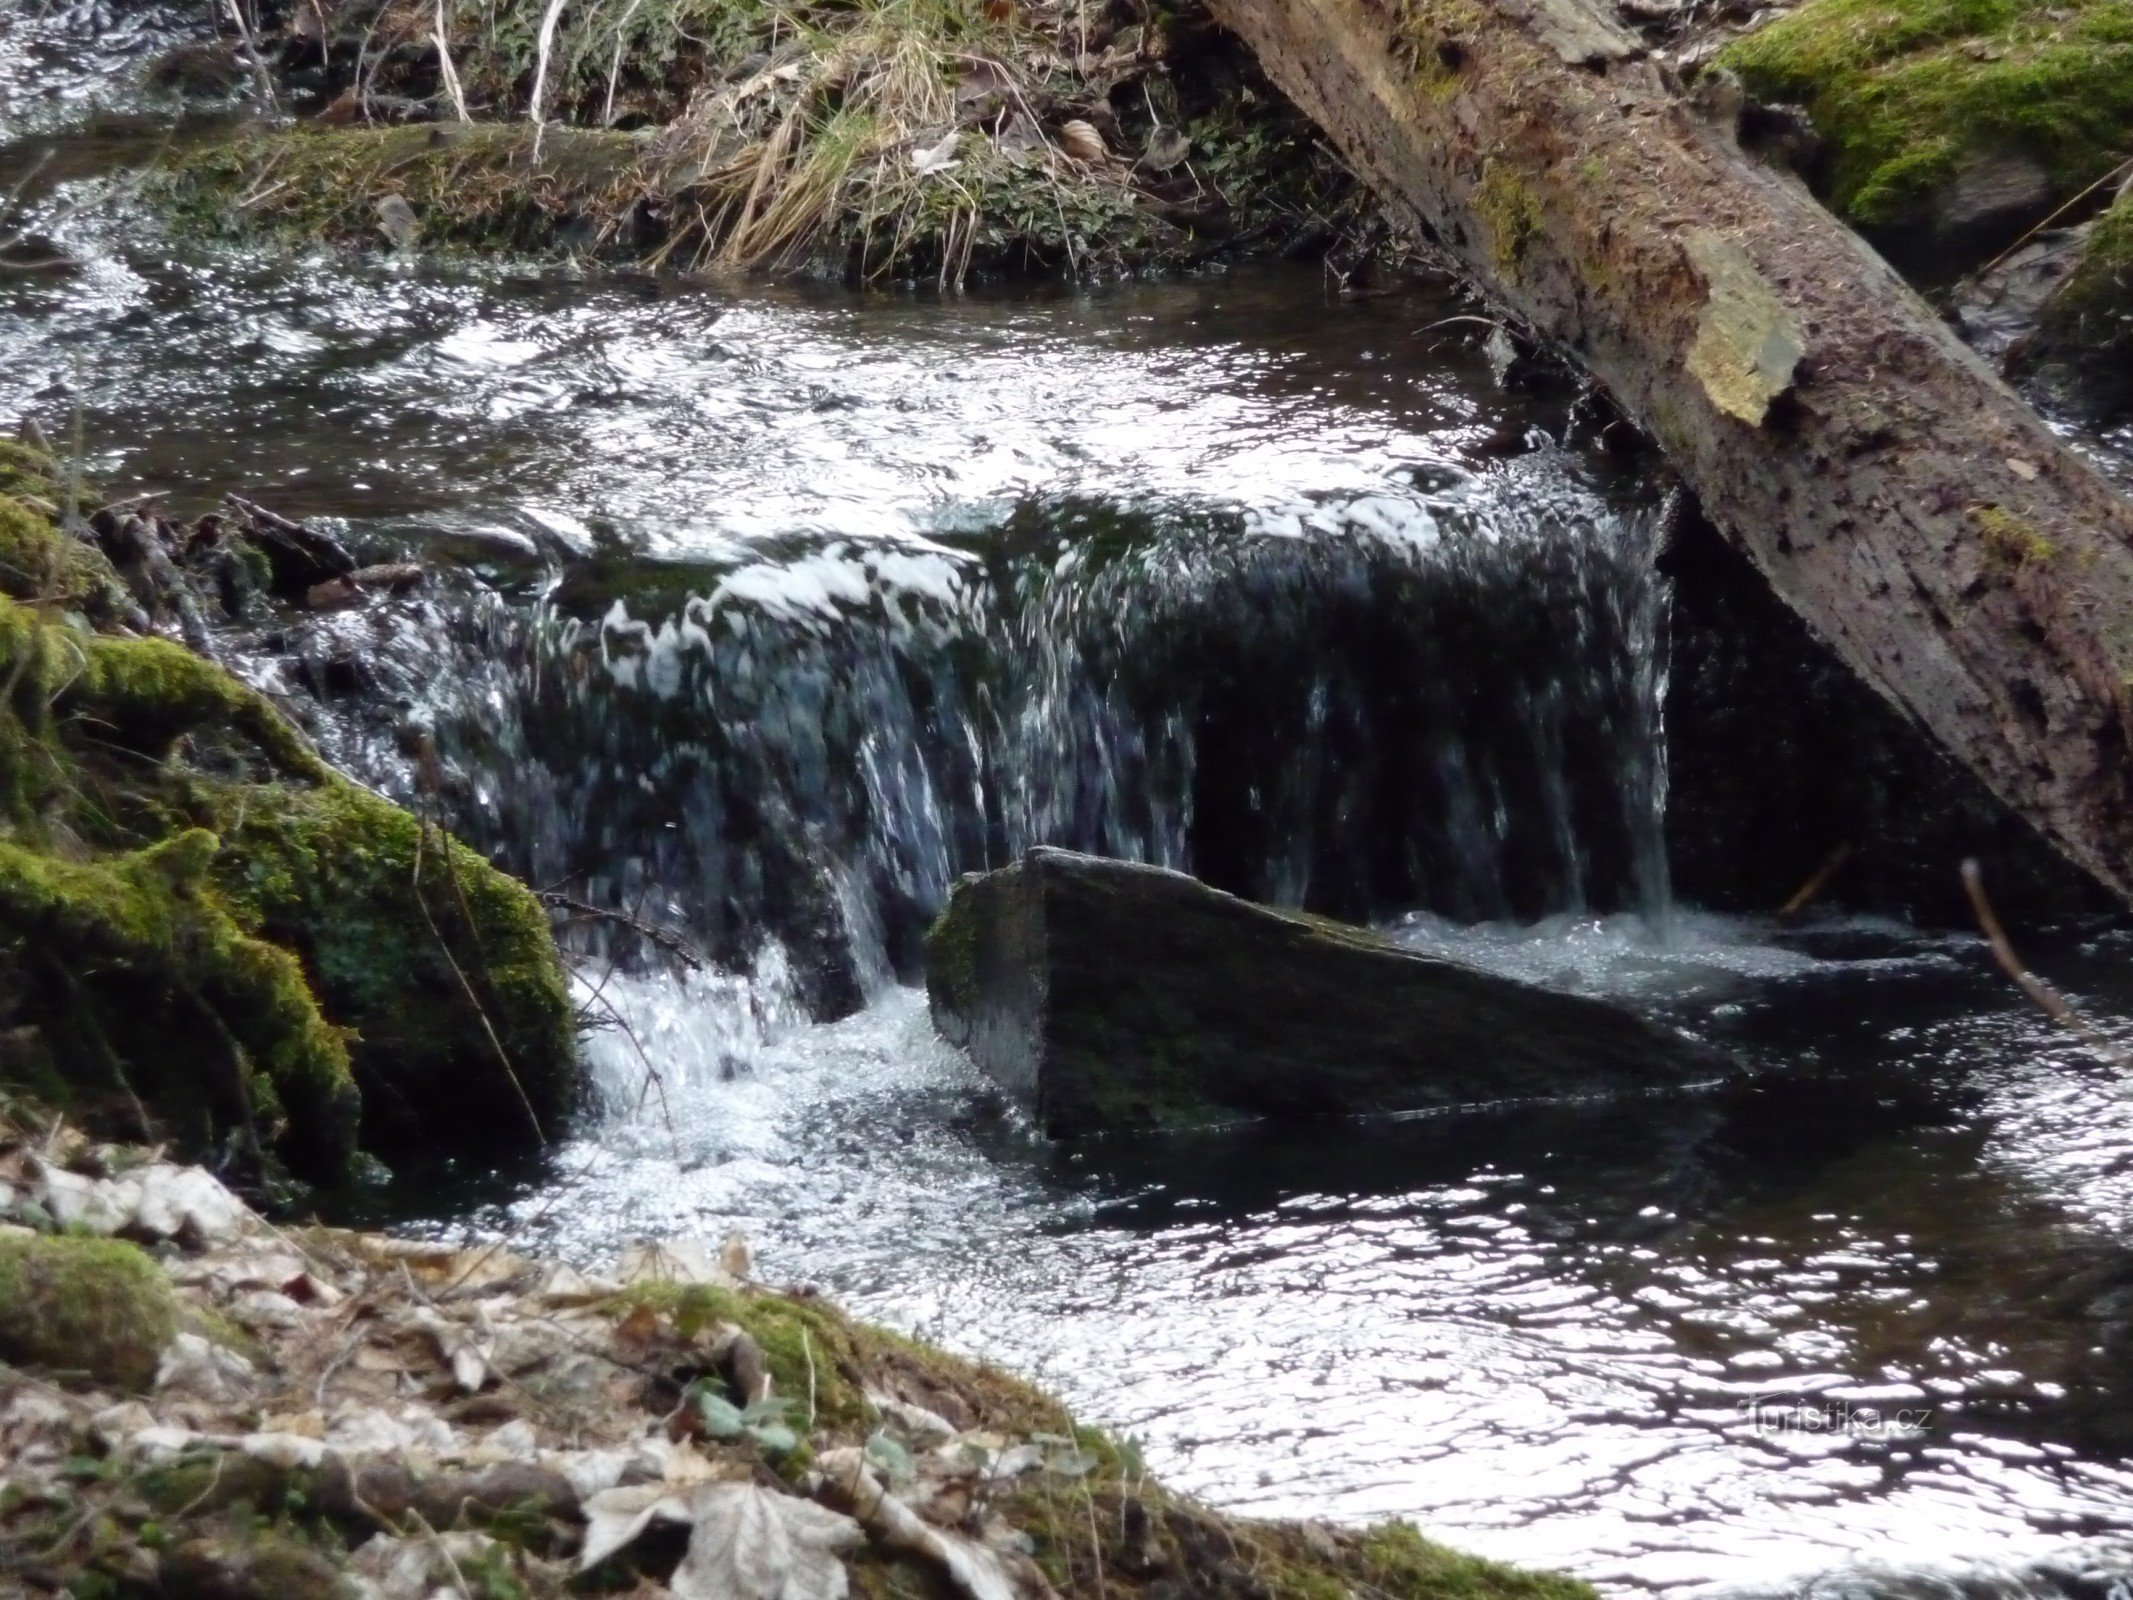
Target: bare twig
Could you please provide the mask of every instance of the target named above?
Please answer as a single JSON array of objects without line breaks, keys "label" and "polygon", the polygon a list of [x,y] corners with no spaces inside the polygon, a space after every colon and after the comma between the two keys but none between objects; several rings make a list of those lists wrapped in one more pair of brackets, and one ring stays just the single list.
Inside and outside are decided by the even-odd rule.
[{"label": "bare twig", "polygon": [[1849,861],[1853,852],[1849,843],[1838,846],[1779,909],[1777,914],[1782,920],[1795,917],[1820,898],[1830,883]]},{"label": "bare twig", "polygon": [[449,28],[446,13],[445,0],[436,0],[433,28],[433,34],[443,83],[459,121],[464,124],[471,122],[462,86],[449,49]]},{"label": "bare twig", "polygon": [[263,103],[269,114],[279,116],[280,107],[268,68],[259,50],[243,10],[241,0],[225,0],[225,7],[237,31],[241,44],[251,68]]},{"label": "bare twig", "polygon": [[2020,959],[1997,916],[1984,887],[1980,866],[1975,858],[1967,858],[1961,865],[1962,881],[1982,931],[1999,966],[2017,986],[2056,1023],[2079,1035],[2111,1065],[2124,1066],[2128,1061],[2127,1052],[2096,1034],[2076,1010],[2044,980],[2028,970]]},{"label": "bare twig", "polygon": [[2102,188],[2122,180],[2133,183],[2133,159],[2128,159],[2112,169],[2080,191],[2025,232],[2013,243],[1972,275],[1975,280],[1982,280],[2043,232]]},{"label": "bare twig", "polygon": [[[426,925],[474,1011],[491,1046],[532,1127],[538,1144],[545,1150],[550,1143],[536,1111],[486,1010],[428,907],[421,885],[424,849],[432,824],[426,814],[418,818],[418,840],[412,880],[414,898]],[[449,853],[450,841],[447,834],[442,847]]]},{"label": "bare twig", "polygon": [[701,952],[673,932],[645,921],[633,914],[602,908],[569,895],[550,890],[538,890],[535,894],[544,904],[567,911],[576,917],[608,922],[627,928],[673,955],[692,971],[702,971],[706,964]]}]

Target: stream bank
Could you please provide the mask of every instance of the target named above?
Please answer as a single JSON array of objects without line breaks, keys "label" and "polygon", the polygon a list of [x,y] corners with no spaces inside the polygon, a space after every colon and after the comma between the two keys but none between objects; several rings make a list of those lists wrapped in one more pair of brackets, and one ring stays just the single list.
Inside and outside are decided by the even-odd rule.
[{"label": "stream bank", "polygon": [[[1309,127],[1197,6],[908,0],[773,7],[723,0],[554,8],[526,0],[454,11],[441,40],[430,7],[361,0],[260,9],[258,51],[297,125],[238,133],[175,156],[161,187],[195,225],[408,249],[470,248],[554,251],[682,271],[802,270],[862,284],[997,275],[1095,277],[1254,255],[1323,254],[1338,244],[1358,264],[1385,238],[1365,200]],[[151,80],[227,95],[245,82],[242,44],[182,46],[151,71]]]},{"label": "stream bank", "polygon": [[[664,1111],[619,1027],[591,1038],[591,1100],[548,1161],[416,1171],[360,1200],[371,1226],[452,1248],[496,1241],[604,1273],[633,1238],[749,1230],[778,1281],[821,1283],[857,1313],[1030,1375],[1142,1450],[1169,1483],[1247,1516],[1413,1517],[1447,1542],[1640,1596],[1673,1591],[2108,1593],[2125,1515],[2124,1098],[2078,1040],[2052,1032],[1962,932],[1956,860],[1976,850],[1998,896],[2012,845],[1901,756],[1903,728],[1873,703],[1805,695],[1765,658],[1763,615],[1712,611],[1701,565],[1653,573],[1666,481],[1561,375],[1493,358],[1455,296],[1338,297],[1313,269],[1009,296],[717,287],[555,270],[172,243],[145,222],[82,216],[56,230],[81,270],[0,284],[3,404],[64,435],[78,404],[93,479],[197,512],[227,487],[386,556],[428,556],[425,587],[241,639],[231,657],[365,780],[416,798],[407,735],[438,741],[454,823],[485,851],[694,931],[733,958],[699,974],[626,959],[606,990],[668,1080]],[[1201,867],[1276,903],[1344,903],[1403,940],[1664,1010],[1717,1032],[1763,1070],[1746,1104],[1658,1124],[1638,1108],[1572,1108],[1451,1128],[1424,1122],[1253,1131],[1059,1151],[1035,1146],[937,1039],[893,959],[937,884],[1055,829],[1061,840]],[[2023,950],[2110,1040],[2125,1036],[2124,938],[2043,895],[2011,918]],[[812,917],[834,932],[862,1009],[817,1026],[791,983]],[[1817,915],[1772,916],[1860,820],[1870,825]],[[1935,1411],[1923,1434],[1815,1429],[1867,1406]],[[836,892],[779,904],[798,862]],[[1732,713],[1717,741],[1697,732],[1697,707]]]},{"label": "stream bank", "polygon": [[640,1243],[608,1274],[590,1275],[495,1247],[458,1251],[335,1229],[271,1227],[200,1169],[176,1167],[143,1150],[89,1145],[70,1127],[0,1124],[0,1215],[35,1214],[54,1234],[0,1221],[0,1572],[33,1593],[191,1600],[511,1600],[570,1595],[671,1593],[679,1599],[1002,1600],[1087,1596],[1320,1600],[1361,1589],[1406,1600],[1584,1600],[1584,1585],[1512,1571],[1434,1546],[1396,1523],[1367,1531],[1228,1519],[1162,1489],[1132,1446],[1078,1425],[1057,1401],[1016,1378],[851,1320],[816,1293],[781,1294],[754,1282],[746,1241]]}]

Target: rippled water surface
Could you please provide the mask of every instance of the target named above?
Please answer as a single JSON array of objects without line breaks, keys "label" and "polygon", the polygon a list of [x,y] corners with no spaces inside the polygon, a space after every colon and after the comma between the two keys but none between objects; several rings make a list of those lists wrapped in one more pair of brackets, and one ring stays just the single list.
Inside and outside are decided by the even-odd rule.
[{"label": "rippled water surface", "polygon": [[[1927,1589],[1923,1568],[1990,1576],[2077,1546],[2092,1577],[2133,1515],[2133,1341],[2133,1106],[2093,1052],[2025,1008],[1973,940],[1843,916],[1789,927],[1669,905],[1659,839],[1664,595],[1647,563],[1654,491],[1597,449],[1560,387],[1500,386],[1449,296],[1339,302],[1303,270],[1012,297],[868,297],[181,249],[92,214],[58,225],[82,269],[0,281],[0,411],[80,428],[98,481],[198,508],[226,488],[479,573],[243,657],[376,782],[398,786],[408,733],[434,735],[452,761],[463,826],[519,866],[568,872],[690,928],[721,956],[716,973],[613,972],[603,988],[662,1074],[662,1097],[619,1030],[593,1040],[602,1106],[539,1178],[432,1180],[385,1203],[408,1227],[494,1230],[596,1265],[632,1235],[749,1230],[764,1270],[1043,1378],[1092,1419],[1137,1436],[1171,1482],[1231,1508],[1358,1519],[1404,1514],[1460,1545],[1633,1589],[1779,1584],[1839,1568],[1831,1589]],[[1687,1099],[1050,1147],[1030,1137],[929,1029],[908,937],[954,876],[1040,838],[1119,850],[1377,919],[1412,944],[1649,1006],[1736,1049],[1754,1076]],[[2124,1032],[2133,944],[2108,930],[2039,938],[2030,951],[2107,1035]],[[6,128],[40,128],[105,80],[80,54],[8,56]],[[810,961],[865,998],[842,1022],[806,1021]],[[358,663],[371,692],[319,699],[305,652]]]}]

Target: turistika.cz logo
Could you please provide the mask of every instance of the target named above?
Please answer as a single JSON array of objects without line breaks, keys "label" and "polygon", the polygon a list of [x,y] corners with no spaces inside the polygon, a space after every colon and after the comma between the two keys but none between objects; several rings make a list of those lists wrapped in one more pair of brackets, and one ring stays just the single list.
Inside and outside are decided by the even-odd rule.
[{"label": "turistika.cz logo", "polygon": [[1885,1409],[1869,1405],[1854,1405],[1846,1401],[1807,1403],[1785,1399],[1766,1398],[1753,1401],[1748,1408],[1751,1430],[1760,1435],[1795,1433],[1889,1441],[1916,1438],[1925,1433],[1934,1419],[1933,1407]]}]

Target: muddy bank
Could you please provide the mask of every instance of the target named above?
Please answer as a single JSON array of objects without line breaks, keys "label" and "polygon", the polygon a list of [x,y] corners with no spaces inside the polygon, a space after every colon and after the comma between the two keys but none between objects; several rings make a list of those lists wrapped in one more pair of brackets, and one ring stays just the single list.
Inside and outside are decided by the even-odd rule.
[{"label": "muddy bank", "polygon": [[[277,103],[296,121],[208,142],[170,164],[165,191],[194,224],[388,248],[549,250],[684,270],[795,268],[857,281],[962,280],[973,273],[1098,275],[1247,254],[1321,253],[1338,240],[1357,258],[1378,240],[1362,196],[1307,123],[1268,86],[1247,54],[1194,6],[1148,13],[1122,3],[999,6],[971,0],[884,0],[778,8],[742,0],[547,9],[530,1],[449,9],[442,37],[431,7],[346,0],[346,4],[266,9],[258,48]],[[151,74],[181,93],[263,96],[233,39],[166,57]]]},{"label": "muddy bank", "polygon": [[444,1592],[464,1597],[667,1592],[681,1597],[1047,1600],[1055,1596],[1320,1600],[1354,1591],[1411,1600],[1581,1600],[1589,1588],[1455,1554],[1396,1522],[1361,1531],[1219,1517],[1152,1480],[1134,1445],[1077,1425],[1057,1401],[1018,1379],[849,1318],[815,1293],[765,1288],[738,1235],[716,1252],[684,1239],[632,1247],[610,1277],[592,1277],[497,1246],[460,1250],[332,1230],[271,1228],[204,1172],[85,1142],[62,1126],[0,1129],[0,1214],[33,1217],[39,1226],[0,1225],[0,1431],[8,1461],[0,1503],[0,1564],[38,1592],[399,1600]]}]

